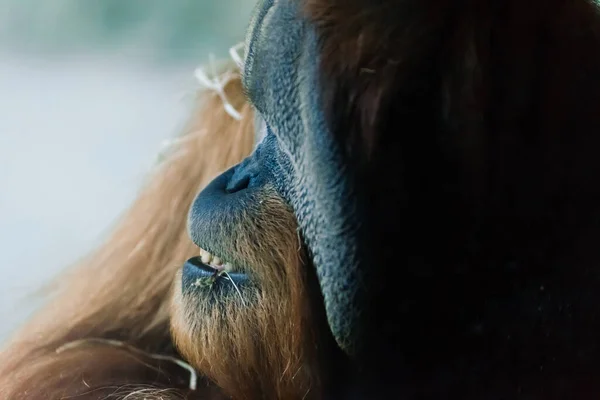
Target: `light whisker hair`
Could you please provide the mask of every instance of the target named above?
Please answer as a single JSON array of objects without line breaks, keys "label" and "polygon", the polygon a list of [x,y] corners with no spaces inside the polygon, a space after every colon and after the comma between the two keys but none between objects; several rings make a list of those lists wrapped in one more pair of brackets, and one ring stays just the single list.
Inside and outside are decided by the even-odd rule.
[{"label": "light whisker hair", "polygon": [[234,287],[240,298],[243,306],[246,306],[246,303],[244,299],[240,290],[237,285],[231,277],[227,271],[222,271],[222,274],[226,276],[226,278],[231,284]]},{"label": "light whisker hair", "polygon": [[99,338],[88,338],[66,343],[55,350],[57,354],[77,348],[81,346],[99,344],[123,348],[133,353],[157,360],[162,360],[171,362],[190,372],[189,387],[190,390],[196,390],[198,378],[197,373],[191,365],[182,360],[172,356],[149,353],[138,348],[121,341]]}]

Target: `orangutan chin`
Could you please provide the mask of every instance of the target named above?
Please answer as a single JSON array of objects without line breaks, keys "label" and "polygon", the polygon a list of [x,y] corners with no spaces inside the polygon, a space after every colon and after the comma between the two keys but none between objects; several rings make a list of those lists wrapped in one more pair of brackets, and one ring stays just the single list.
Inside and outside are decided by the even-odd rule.
[{"label": "orangutan chin", "polygon": [[249,27],[239,76],[226,83],[224,96],[206,95],[186,134],[180,137],[110,239],[79,266],[58,280],[63,289],[19,332],[1,356],[0,393],[3,399],[466,399],[597,399],[600,389],[600,7],[591,0],[261,0],[257,6]]}]

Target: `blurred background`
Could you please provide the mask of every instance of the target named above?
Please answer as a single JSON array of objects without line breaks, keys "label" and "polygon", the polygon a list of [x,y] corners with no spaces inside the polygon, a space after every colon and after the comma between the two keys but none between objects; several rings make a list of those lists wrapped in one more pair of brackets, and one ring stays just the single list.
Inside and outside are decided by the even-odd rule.
[{"label": "blurred background", "polygon": [[185,121],[198,85],[193,77],[194,67],[207,62],[209,53],[225,58],[230,47],[242,40],[255,0],[0,0],[0,344],[40,305],[43,298],[37,291],[60,271],[76,262],[104,238],[136,194],[157,157],[162,142],[178,133]]}]

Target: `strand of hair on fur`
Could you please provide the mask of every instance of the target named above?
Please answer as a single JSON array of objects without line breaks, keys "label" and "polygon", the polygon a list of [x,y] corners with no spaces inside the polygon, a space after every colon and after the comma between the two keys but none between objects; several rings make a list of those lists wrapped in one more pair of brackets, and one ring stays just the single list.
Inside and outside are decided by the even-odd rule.
[{"label": "strand of hair on fur", "polygon": [[115,340],[98,338],[91,338],[87,339],[82,339],[67,343],[61,346],[55,350],[56,354],[61,354],[62,352],[71,350],[83,346],[93,344],[102,344],[110,346],[119,347],[123,348],[131,352],[157,360],[169,361],[185,369],[190,373],[189,388],[191,390],[196,390],[198,378],[197,373],[191,365],[175,357],[165,355],[148,353],[134,346],[128,344],[124,342]]}]

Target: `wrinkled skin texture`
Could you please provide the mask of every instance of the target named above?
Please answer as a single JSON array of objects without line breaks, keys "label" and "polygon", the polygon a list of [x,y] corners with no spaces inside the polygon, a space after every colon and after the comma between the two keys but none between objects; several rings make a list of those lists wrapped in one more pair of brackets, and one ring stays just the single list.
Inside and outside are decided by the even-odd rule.
[{"label": "wrinkled skin texture", "polygon": [[[225,173],[199,195],[190,211],[189,226],[191,236],[195,243],[234,265],[236,271],[247,272],[253,284],[245,293],[249,298],[273,295],[273,291],[265,289],[272,276],[266,273],[265,261],[269,258],[251,249],[265,242],[260,233],[253,238],[239,239],[257,220],[267,221],[281,218],[258,204],[275,199],[289,207],[288,212],[298,224],[303,243],[310,253],[310,258],[302,268],[315,275],[320,290],[316,300],[320,309],[325,305],[326,335],[333,337],[340,349],[351,354],[360,335],[361,299],[364,295],[364,271],[359,270],[360,254],[367,255],[371,251],[360,237],[371,231],[358,208],[361,200],[355,194],[352,165],[328,129],[320,104],[317,64],[318,54],[315,32],[300,16],[300,2],[279,2],[274,8],[272,2],[263,2],[257,6],[247,37],[244,71],[244,88],[258,115],[256,127],[259,143],[252,155],[243,162]],[[189,282],[197,276],[184,270],[182,280],[183,300],[188,313],[214,298],[214,291],[191,290]],[[208,336],[212,323],[200,323],[198,327],[183,335],[182,343],[193,341],[193,336]],[[321,362],[303,360],[314,370]],[[321,354],[327,358],[338,357],[320,349]],[[183,354],[196,359],[193,350],[189,349]],[[253,315],[252,306],[239,313]],[[174,334],[177,341],[181,329],[176,327]],[[260,375],[278,375],[275,370]],[[322,323],[313,318],[312,325]]]},{"label": "wrinkled skin texture", "polygon": [[[258,263],[246,263],[228,250],[242,215],[267,186],[294,214],[308,258],[306,268],[317,282],[326,318],[326,332],[341,351],[340,364],[352,367],[334,373],[356,397],[393,393],[402,399],[456,396],[463,398],[556,398],[600,392],[599,384],[600,286],[597,275],[600,201],[598,152],[600,147],[599,17],[593,1],[510,2],[382,1],[260,1],[248,30],[244,80],[247,96],[266,125],[258,125],[264,137],[251,156],[228,173],[219,201],[209,204],[201,193],[190,213],[190,234],[199,246],[235,259],[251,280]],[[219,215],[220,233],[214,236],[209,214]]]},{"label": "wrinkled skin texture", "polygon": [[[358,208],[352,166],[328,130],[321,107],[317,69],[318,50],[315,33],[305,21],[298,18],[300,2],[280,2],[273,8],[273,2],[266,1],[257,6],[248,35],[247,54],[244,71],[245,86],[249,99],[266,124],[257,124],[257,136],[263,138],[254,153],[241,164],[226,173],[230,176],[223,182],[221,197],[207,190],[200,195],[190,213],[190,233],[196,243],[242,267],[245,261],[232,254],[228,232],[234,232],[236,225],[257,217],[246,215],[260,199],[263,188],[267,186],[274,188],[281,201],[291,206],[311,255],[323,293],[329,324],[342,349],[351,350],[358,325],[354,319],[360,317],[359,300],[363,288],[359,283],[365,273],[358,268],[360,254],[368,254],[370,249],[362,248],[361,230],[369,231]],[[229,226],[215,235],[214,225]]]},{"label": "wrinkled skin texture", "polygon": [[351,161],[344,156],[340,143],[336,142],[327,125],[323,111],[318,70],[319,53],[316,32],[306,21],[299,18],[299,2],[264,2],[258,7],[248,35],[244,82],[249,98],[268,126],[265,138],[251,159],[241,166],[238,175],[256,174],[273,183],[284,200],[292,206],[311,254],[323,292],[328,321],[336,339],[342,348],[352,351],[360,314],[359,305],[364,271],[359,268],[361,254],[365,256],[371,252],[360,239],[361,229],[369,231],[369,227],[361,226],[369,222],[363,220],[364,213],[358,209],[360,200],[356,195],[356,178]]}]

